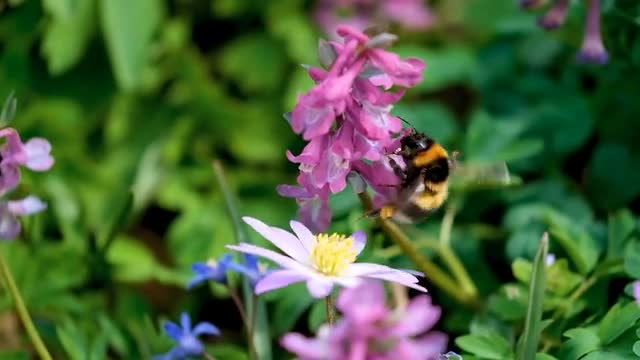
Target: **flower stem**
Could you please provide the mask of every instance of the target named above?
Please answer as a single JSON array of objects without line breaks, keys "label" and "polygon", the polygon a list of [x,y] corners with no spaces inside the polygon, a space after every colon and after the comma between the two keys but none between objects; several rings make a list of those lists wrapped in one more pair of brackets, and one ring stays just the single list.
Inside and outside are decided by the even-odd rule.
[{"label": "flower stem", "polygon": [[330,294],[325,298],[326,306],[327,321],[329,325],[333,325],[335,322],[335,310],[333,302],[332,295]]},{"label": "flower stem", "polygon": [[459,284],[462,290],[470,296],[477,297],[478,291],[473,281],[466,270],[462,262],[452,249],[450,244],[451,234],[455,216],[457,212],[457,208],[454,204],[447,206],[441,225],[440,234],[440,246],[438,250],[439,254]]},{"label": "flower stem", "polygon": [[[405,233],[394,223],[385,219],[378,218],[378,221],[384,231],[400,248],[406,256],[416,264],[417,268],[427,276],[434,284],[445,292],[455,300],[460,303],[473,308],[478,308],[480,304],[477,294],[475,295],[461,291],[455,279],[454,279],[442,270],[434,263],[420,252],[414,243],[413,244]],[[372,209],[372,203],[369,195],[364,192],[359,194],[360,199],[367,211]]]},{"label": "flower stem", "polygon": [[231,298],[237,308],[245,327],[247,334],[248,339],[247,340],[248,345],[251,359],[257,359],[254,341],[253,335],[253,331],[255,319],[255,315],[256,309],[252,309],[251,314],[251,323],[244,308],[243,303],[235,289],[229,286],[227,288]]},{"label": "flower stem", "polygon": [[53,360],[40,336],[30,316],[27,308],[21,296],[9,267],[1,253],[0,254],[0,271],[8,290],[12,295],[16,308],[18,314],[36,351],[42,360]]}]

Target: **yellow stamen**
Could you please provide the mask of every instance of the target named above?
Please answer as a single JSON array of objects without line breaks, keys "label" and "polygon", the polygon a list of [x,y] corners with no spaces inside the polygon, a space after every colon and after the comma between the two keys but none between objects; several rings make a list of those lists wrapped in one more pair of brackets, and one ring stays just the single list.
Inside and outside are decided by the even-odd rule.
[{"label": "yellow stamen", "polygon": [[311,260],[317,270],[326,275],[333,276],[342,274],[346,268],[356,260],[356,251],[354,248],[354,241],[353,237],[347,237],[343,235],[334,234],[330,235],[326,234],[320,234],[316,235],[316,243],[311,254]]}]

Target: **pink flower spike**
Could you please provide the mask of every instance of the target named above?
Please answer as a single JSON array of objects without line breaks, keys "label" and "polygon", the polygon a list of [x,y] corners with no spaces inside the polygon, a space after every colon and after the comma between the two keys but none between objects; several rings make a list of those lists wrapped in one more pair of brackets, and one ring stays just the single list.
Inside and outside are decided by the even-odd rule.
[{"label": "pink flower spike", "polygon": [[389,281],[393,281],[427,292],[424,288],[417,285],[418,279],[411,274],[382,265],[370,263],[355,263],[358,254],[366,242],[365,233],[357,232],[352,236],[319,234],[309,237],[310,231],[300,223],[292,222],[296,236],[282,229],[270,226],[254,218],[244,217],[244,221],[289,256],[285,256],[273,251],[245,243],[237,245],[226,245],[229,249],[266,258],[273,261],[282,267],[282,271],[273,272],[261,279],[256,286],[256,293],[264,292],[283,287],[292,283],[306,280],[308,290],[313,297],[319,298],[327,296],[335,285],[349,287],[358,285],[362,279],[367,277],[384,279]]},{"label": "pink flower spike", "polygon": [[538,20],[539,25],[547,30],[553,30],[558,28],[563,25],[566,19],[568,12],[570,4],[570,0],[556,0],[555,4],[551,8],[545,15]]}]

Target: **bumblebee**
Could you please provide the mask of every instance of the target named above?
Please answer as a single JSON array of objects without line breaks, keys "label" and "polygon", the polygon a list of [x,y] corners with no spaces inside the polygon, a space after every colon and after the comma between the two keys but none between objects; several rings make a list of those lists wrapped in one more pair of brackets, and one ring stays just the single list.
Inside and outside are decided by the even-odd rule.
[{"label": "bumblebee", "polygon": [[456,164],[456,152],[451,158],[445,149],[433,139],[423,133],[415,131],[404,137],[396,154],[401,155],[405,164],[404,169],[391,158],[389,158],[391,166],[396,174],[400,179],[400,183],[397,187],[397,197],[395,201],[382,207],[374,213],[384,219],[393,219],[402,223],[415,223],[423,219],[443,205],[449,194],[449,176]]}]

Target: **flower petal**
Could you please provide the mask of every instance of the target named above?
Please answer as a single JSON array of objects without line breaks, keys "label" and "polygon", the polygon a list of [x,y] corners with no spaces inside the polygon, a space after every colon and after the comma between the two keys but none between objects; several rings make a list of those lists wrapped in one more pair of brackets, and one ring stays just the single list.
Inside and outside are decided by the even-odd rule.
[{"label": "flower petal", "polygon": [[24,144],[24,149],[26,156],[26,160],[25,165],[32,170],[37,171],[45,171],[50,169],[54,163],[54,158],[50,155],[51,147],[50,143],[46,139],[40,138],[32,138]]},{"label": "flower petal", "polygon": [[635,299],[638,304],[640,304],[640,281],[636,281],[633,286],[633,292]]},{"label": "flower petal", "polygon": [[7,205],[10,212],[16,215],[27,215],[35,213],[40,212],[46,209],[47,205],[41,200],[35,196],[31,195],[20,200],[8,201]]},{"label": "flower petal", "polygon": [[290,225],[295,234],[309,254],[313,251],[314,246],[316,242],[316,239],[312,232],[303,224],[297,221],[293,220],[290,221]]},{"label": "flower petal", "polygon": [[405,286],[418,290],[422,292],[428,292],[426,288],[423,287],[412,281],[408,281],[397,273],[375,273],[371,274],[364,275],[365,277],[384,280],[398,283]]},{"label": "flower petal", "polygon": [[330,350],[330,344],[326,341],[322,341],[325,339],[308,338],[298,333],[288,333],[282,337],[280,343],[287,351],[297,354],[301,359],[310,360],[324,360],[329,358]]},{"label": "flower petal", "polygon": [[295,270],[301,273],[305,273],[312,277],[315,272],[311,268],[299,263],[293,259],[277,253],[274,251],[246,243],[241,243],[238,245],[227,245],[226,247],[230,249],[249,254],[251,254],[266,258],[285,268]]},{"label": "flower petal", "polygon": [[299,239],[289,232],[279,228],[270,226],[255,218],[244,216],[243,220],[257,232],[272,243],[286,254],[298,262],[305,264],[310,264],[310,253],[305,248]]},{"label": "flower petal", "polygon": [[395,325],[391,331],[393,336],[404,337],[411,337],[423,333],[432,328],[439,319],[441,315],[441,308],[432,304],[429,296],[423,295],[414,297],[405,310],[405,316]]},{"label": "flower petal", "polygon": [[20,234],[21,230],[21,224],[17,219],[8,209],[5,205],[0,205],[0,240],[12,240],[16,238]]},{"label": "flower petal", "polygon": [[311,295],[316,298],[322,298],[328,296],[333,288],[333,283],[323,279],[319,279],[318,277],[307,280],[307,287]]},{"label": "flower petal", "polygon": [[193,331],[193,336],[198,336],[203,334],[212,335],[220,335],[220,330],[214,325],[208,322],[203,322],[198,324],[197,324]]},{"label": "flower petal", "polygon": [[182,312],[181,315],[181,324],[183,333],[190,333],[191,331],[191,320],[189,314],[185,312]]},{"label": "flower petal", "polygon": [[163,324],[164,329],[167,334],[168,335],[175,340],[179,340],[182,334],[182,330],[179,325],[170,321],[165,321]]},{"label": "flower petal", "polygon": [[365,247],[367,241],[366,234],[363,230],[360,230],[353,233],[352,236],[354,240],[354,248],[357,252],[356,253],[358,256]]},{"label": "flower petal", "polygon": [[294,283],[306,280],[310,277],[305,274],[302,274],[294,270],[288,269],[282,270],[275,270],[271,272],[264,276],[261,280],[257,282],[255,289],[255,293],[259,294],[284,287]]}]

